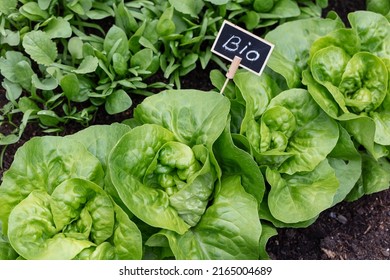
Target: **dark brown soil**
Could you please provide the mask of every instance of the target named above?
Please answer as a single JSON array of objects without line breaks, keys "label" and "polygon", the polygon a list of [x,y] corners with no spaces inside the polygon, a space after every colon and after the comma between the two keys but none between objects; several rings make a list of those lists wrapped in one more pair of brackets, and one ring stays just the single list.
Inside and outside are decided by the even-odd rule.
[{"label": "dark brown soil", "polygon": [[[272,259],[287,259],[291,260],[310,259],[318,260],[335,259],[359,259],[374,260],[383,259],[390,260],[390,189],[385,191],[364,197],[352,203],[343,202],[322,213],[316,222],[307,228],[301,229],[279,229],[277,236],[271,238],[267,245],[267,249]],[[2,176],[2,172],[8,168],[12,162],[14,154],[18,147],[33,136],[44,135],[38,125],[33,123],[28,126],[18,144],[10,145],[4,153],[3,169],[0,169],[0,179]],[[207,69],[192,72],[182,80],[182,87],[206,90],[213,88],[209,80],[209,72],[213,67],[212,65]],[[329,7],[324,11],[324,15],[331,10],[335,10],[346,23],[348,12],[365,9],[365,0],[345,1],[329,0]],[[111,116],[104,113],[104,109],[98,111],[92,124],[110,123],[123,120],[130,117],[133,112],[129,111],[121,115]],[[71,134],[83,128],[80,124],[71,123],[66,125],[60,135]],[[0,108],[5,104],[4,89],[0,88]],[[13,128],[5,125],[0,125],[0,133],[7,133]],[[136,105],[143,99],[138,96],[134,96],[133,101]]]},{"label": "dark brown soil", "polygon": [[351,260],[390,260],[390,190],[386,190],[372,195],[366,196],[357,201],[350,203],[344,202],[322,213],[317,221],[312,225],[307,228],[301,229],[280,229],[277,236],[270,239],[267,249],[272,259],[281,259],[296,260],[300,259],[311,260],[326,260],[333,259],[340,260],[344,259]]}]

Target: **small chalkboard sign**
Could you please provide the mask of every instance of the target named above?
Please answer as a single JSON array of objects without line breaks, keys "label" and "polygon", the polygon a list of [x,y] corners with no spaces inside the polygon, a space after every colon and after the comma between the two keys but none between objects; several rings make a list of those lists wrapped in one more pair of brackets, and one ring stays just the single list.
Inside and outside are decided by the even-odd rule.
[{"label": "small chalkboard sign", "polygon": [[230,61],[237,57],[241,58],[240,65],[245,68],[261,76],[261,74],[274,47],[274,45],[257,36],[238,26],[233,24],[226,20],[223,23],[211,50],[214,53]]}]

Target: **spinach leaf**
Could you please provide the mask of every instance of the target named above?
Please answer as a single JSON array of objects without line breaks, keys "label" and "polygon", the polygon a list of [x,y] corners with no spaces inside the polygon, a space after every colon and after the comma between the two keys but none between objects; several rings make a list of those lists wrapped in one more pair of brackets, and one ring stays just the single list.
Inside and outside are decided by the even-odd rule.
[{"label": "spinach leaf", "polygon": [[39,31],[32,31],[26,34],[23,38],[23,46],[25,50],[31,57],[35,61],[39,64],[43,65],[48,66],[52,65],[55,61],[58,55],[57,48],[54,42],[50,38],[48,34],[38,30]]}]

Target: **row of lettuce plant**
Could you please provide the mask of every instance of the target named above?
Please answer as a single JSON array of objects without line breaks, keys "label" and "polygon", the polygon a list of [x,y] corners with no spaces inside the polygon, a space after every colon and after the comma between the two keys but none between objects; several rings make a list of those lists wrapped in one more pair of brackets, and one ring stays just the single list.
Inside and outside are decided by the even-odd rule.
[{"label": "row of lettuce plant", "polygon": [[265,190],[264,180],[260,170],[251,155],[235,146],[229,132],[229,99],[216,92],[205,92],[193,90],[177,90],[164,92],[147,98],[135,109],[134,118],[123,124],[95,125],[69,136],[46,136],[33,138],[17,151],[13,164],[3,177],[3,182],[0,188],[0,208],[2,235],[0,246],[0,257],[7,259],[153,259],[173,258],[180,259],[258,259],[261,255],[265,256],[265,244],[258,210]]},{"label": "row of lettuce plant", "polygon": [[[390,177],[389,150],[390,129],[389,114],[390,25],[388,19],[380,14],[368,11],[359,11],[348,14],[349,28],[332,12],[327,19],[309,19],[285,23],[266,35],[266,39],[275,44],[275,50],[269,61],[267,71],[260,79],[247,72],[238,73],[226,93],[231,100],[234,138],[253,155],[266,177],[270,190],[262,208],[263,217],[277,225],[300,226],[310,224],[320,212],[344,200],[356,200],[362,196],[389,188]],[[212,73],[213,83],[220,89],[224,78],[218,70]]]},{"label": "row of lettuce plant", "polygon": [[[305,19],[284,23],[266,35],[276,46],[266,71],[261,77],[241,69],[222,95],[216,90],[208,92],[196,90],[167,90],[147,98],[135,108],[133,117],[120,124],[91,126],[72,135],[35,137],[17,151],[13,164],[4,174],[0,190],[0,217],[2,232],[0,255],[3,259],[267,259],[266,242],[282,227],[306,227],[313,223],[323,211],[343,201],[353,201],[365,195],[388,189],[390,184],[389,139],[390,55],[390,22],[382,15],[366,10],[349,14],[350,27],[346,27],[334,13],[323,19]],[[211,79],[217,90],[224,82],[225,76],[216,69],[211,74]]]},{"label": "row of lettuce plant", "polygon": [[210,49],[223,18],[245,25],[251,30],[258,29],[301,17],[320,16],[322,8],[327,5],[327,1],[296,1],[290,0],[268,1],[240,0],[163,1],[151,0],[106,0],[102,1],[88,0],[67,1],[63,0],[10,0],[0,2],[0,71],[2,78],[2,87],[5,91],[8,102],[1,109],[1,122],[16,126],[12,132],[1,136],[0,145],[7,145],[17,142],[28,122],[37,121],[45,132],[54,133],[60,131],[70,122],[77,122],[86,126],[91,123],[98,108],[103,107],[107,114],[118,114],[127,110],[132,106],[134,97],[149,95],[163,88],[180,88],[180,79],[196,68],[206,68],[211,60],[225,68],[221,60],[212,54]]}]

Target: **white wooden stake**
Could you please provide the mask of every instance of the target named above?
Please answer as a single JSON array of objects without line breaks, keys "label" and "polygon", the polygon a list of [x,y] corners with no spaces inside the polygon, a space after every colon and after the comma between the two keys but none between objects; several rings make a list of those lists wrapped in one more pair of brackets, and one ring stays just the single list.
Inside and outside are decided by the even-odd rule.
[{"label": "white wooden stake", "polygon": [[242,59],[240,58],[242,57],[235,56],[229,68],[227,73],[226,74],[227,79],[226,79],[224,84],[222,88],[220,93],[223,94],[224,91],[229,81],[229,80],[233,79],[234,76],[239,66]]}]

